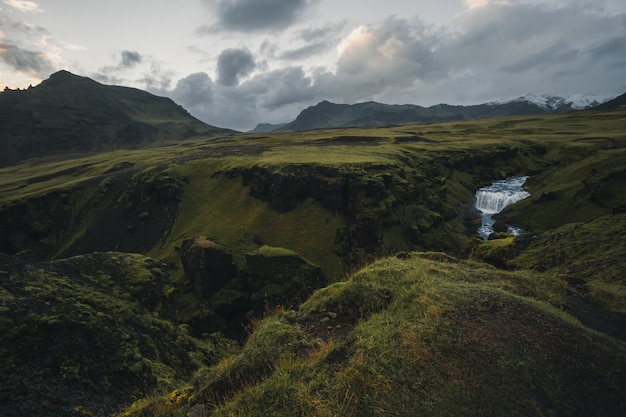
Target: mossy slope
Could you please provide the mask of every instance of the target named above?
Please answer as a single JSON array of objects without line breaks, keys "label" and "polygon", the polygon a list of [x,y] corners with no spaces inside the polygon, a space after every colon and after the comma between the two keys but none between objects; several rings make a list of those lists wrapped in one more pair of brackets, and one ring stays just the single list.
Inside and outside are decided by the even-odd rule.
[{"label": "mossy slope", "polygon": [[[176,250],[190,236],[204,236],[224,243],[236,263],[264,245],[289,249],[320,266],[327,277],[336,282],[348,272],[392,252],[440,249],[451,254],[463,254],[474,247],[471,237],[476,216],[470,208],[474,190],[496,178],[531,174],[528,188],[532,196],[501,216],[538,234],[522,244],[510,237],[489,243],[489,255],[500,259],[502,266],[548,270],[542,274],[521,271],[509,274],[487,266],[468,265],[439,254],[426,260],[416,255],[406,260],[387,258],[357,272],[348,280],[322,289],[298,310],[282,313],[257,326],[255,335],[240,353],[198,374],[197,386],[139,404],[128,413],[184,413],[196,402],[223,415],[458,415],[470,403],[474,415],[623,415],[624,343],[586,328],[561,310],[569,310],[568,298],[577,290],[616,314],[623,314],[623,212],[626,183],[623,181],[626,118],[623,113],[576,113],[533,118],[514,118],[389,128],[204,138],[161,148],[101,154],[73,160],[36,160],[0,170],[0,243],[4,251],[30,250],[50,259],[92,251],[119,250],[146,253],[165,262],[172,275],[169,300],[150,295],[151,286],[126,287],[112,294],[124,300],[133,298],[155,321],[163,303],[175,303],[178,317],[205,322],[212,314],[192,294]],[[114,348],[127,342],[114,331],[110,350],[131,359],[134,345],[142,358],[130,362],[151,385],[158,372],[149,366],[160,358],[145,338],[131,343],[130,357]],[[23,299],[45,312],[56,309],[57,298],[50,296],[40,305],[37,291],[71,286],[45,283],[29,286]],[[27,282],[34,279],[33,270],[8,261],[12,282]],[[25,362],[7,372],[35,375],[45,394],[45,377]],[[55,335],[33,321],[38,346]],[[65,375],[80,374],[90,360],[80,359]],[[121,403],[146,390],[123,389]],[[12,328],[16,318],[3,310],[3,325]],[[93,275],[54,272],[46,278]],[[171,324],[135,325],[141,331]],[[76,323],[73,315],[64,316],[60,323]],[[92,309],[106,311],[113,299]],[[23,389],[13,385],[6,392],[19,394]],[[163,359],[169,376],[175,367]],[[84,378],[99,381],[99,373]]]},{"label": "mossy slope", "polygon": [[[165,414],[149,407],[141,411],[151,415],[183,414],[194,405],[215,416],[332,416],[407,416],[492,415],[565,416],[620,415],[625,412],[626,350],[624,343],[586,328],[562,310],[564,284],[553,275],[525,272],[504,272],[484,265],[460,262],[443,255],[414,253],[402,258],[386,258],[357,271],[347,281],[334,284],[316,293],[296,311],[279,312],[258,324],[248,343],[241,352],[198,374],[194,388],[188,388],[197,400],[178,407],[172,404]],[[358,311],[357,304],[363,307],[357,318],[349,316]]]},{"label": "mossy slope", "polygon": [[159,388],[163,389],[186,380],[201,363],[209,363],[217,357],[213,342],[200,343],[186,334],[185,330],[175,325],[167,313],[167,294],[173,290],[167,270],[160,262],[137,255],[117,253],[96,253],[65,260],[50,262],[34,262],[0,254],[0,365],[2,377],[0,393],[0,414],[16,416],[42,414],[50,416],[85,415],[105,416]]},{"label": "mossy slope", "polygon": [[626,269],[626,214],[603,216],[585,223],[572,223],[544,234],[537,239],[517,257],[510,261],[510,265],[520,268],[535,269],[543,271],[550,270],[561,275],[570,281],[571,286],[590,298],[592,302],[609,312],[616,313],[626,316],[626,278],[623,273]]}]

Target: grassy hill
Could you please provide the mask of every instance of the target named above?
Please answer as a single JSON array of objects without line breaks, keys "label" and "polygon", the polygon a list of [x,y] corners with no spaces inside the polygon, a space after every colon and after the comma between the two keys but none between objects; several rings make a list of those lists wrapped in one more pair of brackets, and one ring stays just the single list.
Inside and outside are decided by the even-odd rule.
[{"label": "grassy hill", "polygon": [[[158,308],[148,300],[132,301],[148,312],[188,330],[190,343],[211,343],[216,333],[240,328],[240,348],[228,344],[204,363],[190,361],[182,376],[144,389],[124,388],[133,394],[120,398],[120,415],[206,415],[411,415],[607,415],[623,415],[626,380],[624,332],[624,239],[626,112],[617,110],[362,129],[203,136],[170,145],[86,155],[81,157],[34,159],[0,169],[0,251],[9,255],[3,261],[2,299],[12,300],[17,287],[33,280],[32,269],[54,270],[54,262],[72,262],[96,252],[104,264],[121,252],[142,254],[138,267],[120,274],[120,286],[156,269],[145,257],[159,261],[168,274],[164,285],[155,290]],[[503,221],[523,226],[530,234],[484,241],[476,237],[477,213],[471,209],[476,189],[511,175],[530,175],[527,188],[532,195],[501,215]],[[207,247],[219,247],[227,254],[233,280],[212,294],[199,294],[181,266],[185,240],[200,236]],[[319,266],[329,284],[301,303],[297,298],[287,304],[277,282],[264,283],[263,309],[251,303],[257,277],[272,275],[272,261],[280,269],[301,255],[301,265]],[[91,292],[98,276],[87,282],[70,273],[63,280],[76,286],[72,291]],[[156,338],[146,327],[133,326],[140,341]],[[6,331],[11,332],[17,317],[2,309]],[[87,403],[76,402],[86,415],[106,415]],[[13,358],[12,344],[3,339],[3,355]],[[54,305],[55,289],[44,300]],[[266,253],[266,263],[251,262]],[[290,281],[288,268],[280,277]],[[15,270],[16,259],[27,259]],[[59,357],[76,355],[71,349]],[[142,361],[149,349],[135,357]]]},{"label": "grassy hill", "polygon": [[136,148],[179,141],[193,136],[224,133],[229,131],[207,125],[191,116],[188,112],[167,98],[155,96],[147,92],[131,88],[102,85],[88,78],[75,75],[65,71],[59,71],[37,86],[24,90],[6,90],[0,94],[0,120],[4,121],[0,135],[0,166],[6,166],[33,157],[52,155],[80,154],[118,149]]}]

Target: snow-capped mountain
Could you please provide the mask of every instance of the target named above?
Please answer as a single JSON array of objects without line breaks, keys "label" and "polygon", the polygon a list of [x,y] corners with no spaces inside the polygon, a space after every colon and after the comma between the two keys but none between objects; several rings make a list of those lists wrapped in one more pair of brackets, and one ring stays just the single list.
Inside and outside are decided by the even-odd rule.
[{"label": "snow-capped mountain", "polygon": [[601,95],[597,94],[587,95],[572,95],[564,97],[534,94],[531,93],[520,97],[494,101],[487,104],[523,103],[530,103],[549,110],[564,110],[568,109],[579,110],[595,107],[616,97],[613,95]]},{"label": "snow-capped mountain", "polygon": [[374,102],[368,102],[353,104],[339,104],[323,101],[302,111],[294,121],[276,127],[267,125],[258,126],[255,131],[260,132],[286,130],[303,131],[301,130],[358,127],[389,126],[410,123],[416,123],[469,120],[508,116],[545,114],[587,109],[605,103],[616,96],[596,95],[573,95],[566,97],[532,94],[528,94],[517,98],[501,100],[475,105],[455,105],[441,104],[425,107],[410,104],[400,105],[391,105]]}]

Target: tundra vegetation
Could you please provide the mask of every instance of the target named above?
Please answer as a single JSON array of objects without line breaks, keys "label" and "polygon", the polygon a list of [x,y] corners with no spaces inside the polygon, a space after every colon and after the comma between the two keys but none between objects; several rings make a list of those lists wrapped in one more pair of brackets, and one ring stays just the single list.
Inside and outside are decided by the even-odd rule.
[{"label": "tundra vegetation", "polygon": [[[626,414],[626,282],[626,110],[620,109],[389,127],[250,134],[221,132],[148,148],[32,159],[0,169],[1,288],[0,323],[1,388],[0,411],[15,416],[47,409],[46,415],[193,416],[528,415],[532,416],[619,415]],[[522,227],[529,233],[516,237],[497,233],[487,242],[477,237],[473,195],[479,187],[512,175],[529,175],[526,188],[532,195],[504,211],[499,220]]]}]

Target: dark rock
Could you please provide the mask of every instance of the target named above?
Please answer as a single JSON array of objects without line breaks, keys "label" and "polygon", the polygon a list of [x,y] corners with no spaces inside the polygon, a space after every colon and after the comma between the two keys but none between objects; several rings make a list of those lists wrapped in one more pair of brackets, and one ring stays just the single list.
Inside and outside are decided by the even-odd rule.
[{"label": "dark rock", "polygon": [[488,240],[494,240],[507,238],[511,236],[511,235],[505,232],[501,232],[495,231],[497,232],[492,233],[488,236]]},{"label": "dark rock", "polygon": [[498,220],[497,219],[493,226],[493,230],[496,232],[503,232],[503,233],[507,232],[508,228],[508,225],[502,221]]},{"label": "dark rock", "polygon": [[197,295],[204,298],[208,298],[226,285],[226,283],[237,275],[236,267],[233,262],[232,254],[228,252],[224,246],[210,240],[202,238],[191,238],[183,240],[180,253],[181,260],[185,273],[190,280]]},{"label": "dark rock", "polygon": [[315,290],[325,285],[326,280],[319,266],[313,264],[293,251],[287,249],[267,246],[263,246],[257,250],[246,255],[248,288],[251,292],[252,302],[256,304],[256,309],[271,305],[276,306],[280,305],[291,306],[297,305]]},{"label": "dark rock", "polygon": [[534,202],[539,203],[544,203],[548,202],[553,201],[557,198],[557,196],[555,192],[549,191],[551,192],[542,192],[538,199]]},{"label": "dark rock", "polygon": [[228,288],[223,288],[211,297],[208,302],[209,306],[217,313],[227,318],[228,318],[244,313],[250,309],[250,296],[240,290]]}]

